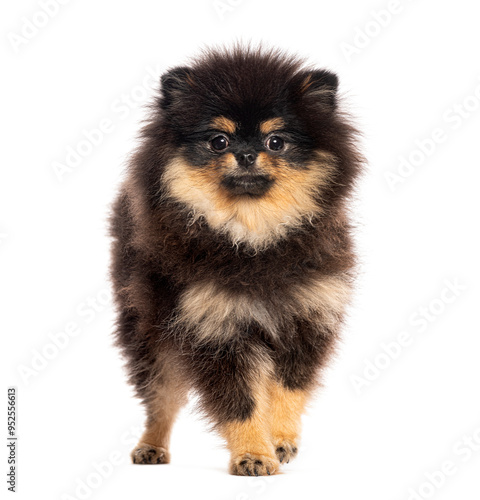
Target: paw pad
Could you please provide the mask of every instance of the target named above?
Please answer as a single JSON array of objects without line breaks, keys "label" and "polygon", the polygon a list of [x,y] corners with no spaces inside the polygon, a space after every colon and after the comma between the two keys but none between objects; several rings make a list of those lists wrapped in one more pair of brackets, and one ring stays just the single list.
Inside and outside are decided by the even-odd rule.
[{"label": "paw pad", "polygon": [[139,443],[136,449],[133,450],[131,454],[132,462],[135,464],[162,464],[169,463],[170,459],[170,456],[167,450],[161,447],[157,447],[143,443]]},{"label": "paw pad", "polygon": [[230,465],[230,473],[234,475],[245,476],[257,476],[272,475],[277,471],[279,464],[276,458],[260,455],[246,454],[240,457],[233,458]]},{"label": "paw pad", "polygon": [[278,458],[280,463],[287,463],[291,460],[296,456],[298,452],[298,448],[294,444],[286,442],[284,442],[276,448],[276,454]]}]

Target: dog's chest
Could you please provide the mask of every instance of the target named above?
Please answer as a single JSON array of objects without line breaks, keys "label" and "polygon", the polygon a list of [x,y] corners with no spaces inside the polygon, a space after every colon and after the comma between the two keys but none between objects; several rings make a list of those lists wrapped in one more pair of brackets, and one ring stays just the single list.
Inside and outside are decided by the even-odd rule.
[{"label": "dog's chest", "polygon": [[189,285],[181,295],[177,309],[175,322],[178,326],[191,332],[203,340],[217,340],[228,339],[240,334],[251,324],[259,326],[268,335],[275,338],[282,334],[282,328],[298,319],[320,322],[326,325],[337,322],[341,316],[350,296],[350,286],[345,276],[320,276],[307,282],[290,285],[287,289],[279,287],[271,290],[269,294],[256,294],[230,290],[218,285],[213,281],[203,281]]}]

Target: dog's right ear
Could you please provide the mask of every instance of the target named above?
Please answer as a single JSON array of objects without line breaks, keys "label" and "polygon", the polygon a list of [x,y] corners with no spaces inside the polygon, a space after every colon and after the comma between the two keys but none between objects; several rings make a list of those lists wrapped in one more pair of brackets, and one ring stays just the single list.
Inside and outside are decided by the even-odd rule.
[{"label": "dog's right ear", "polygon": [[297,98],[306,99],[321,105],[326,109],[334,110],[336,106],[338,85],[338,78],[336,74],[329,71],[321,69],[322,70],[308,70],[298,73],[293,80],[293,90],[294,94]]},{"label": "dog's right ear", "polygon": [[161,95],[160,104],[163,110],[170,107],[190,90],[192,81],[192,76],[190,68],[186,67],[176,67],[161,76]]}]

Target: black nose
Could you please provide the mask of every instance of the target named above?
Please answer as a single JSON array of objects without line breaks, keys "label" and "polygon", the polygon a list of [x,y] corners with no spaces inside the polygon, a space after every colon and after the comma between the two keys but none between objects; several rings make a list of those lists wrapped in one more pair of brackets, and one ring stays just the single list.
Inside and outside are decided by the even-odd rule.
[{"label": "black nose", "polygon": [[247,168],[254,164],[255,161],[257,156],[256,153],[240,153],[236,156],[238,164],[243,167]]}]

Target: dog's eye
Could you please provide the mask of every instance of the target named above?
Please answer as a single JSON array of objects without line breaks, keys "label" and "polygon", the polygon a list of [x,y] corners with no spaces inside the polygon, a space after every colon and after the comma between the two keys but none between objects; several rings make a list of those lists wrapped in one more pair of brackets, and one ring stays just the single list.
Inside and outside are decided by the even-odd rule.
[{"label": "dog's eye", "polygon": [[273,136],[268,139],[266,144],[269,149],[274,151],[278,151],[282,149],[284,146],[284,141],[281,137],[277,136]]},{"label": "dog's eye", "polygon": [[227,148],[229,144],[227,137],[223,136],[224,135],[220,135],[213,138],[210,142],[211,146],[214,150],[219,151],[223,150]]}]

